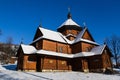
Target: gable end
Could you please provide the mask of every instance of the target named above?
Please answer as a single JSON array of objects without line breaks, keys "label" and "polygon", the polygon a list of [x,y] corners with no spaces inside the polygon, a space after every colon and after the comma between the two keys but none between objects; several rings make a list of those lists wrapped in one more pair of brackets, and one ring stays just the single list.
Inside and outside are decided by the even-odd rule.
[{"label": "gable end", "polygon": [[82,36],[83,39],[85,39],[95,42],[95,41],[90,33],[88,29],[86,29],[86,30]]},{"label": "gable end", "polygon": [[37,39],[39,37],[43,36],[43,35],[38,27],[34,36],[33,41]]}]

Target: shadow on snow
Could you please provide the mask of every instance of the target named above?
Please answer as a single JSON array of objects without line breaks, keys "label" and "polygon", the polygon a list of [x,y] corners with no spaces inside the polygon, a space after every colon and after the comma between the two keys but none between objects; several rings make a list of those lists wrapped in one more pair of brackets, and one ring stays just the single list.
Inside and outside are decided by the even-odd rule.
[{"label": "shadow on snow", "polygon": [[52,79],[48,78],[41,76],[40,76],[33,74],[25,72],[24,73],[37,77],[48,80],[54,80]]},{"label": "shadow on snow", "polygon": [[15,64],[9,64],[1,66],[8,70],[16,70],[17,65]]}]

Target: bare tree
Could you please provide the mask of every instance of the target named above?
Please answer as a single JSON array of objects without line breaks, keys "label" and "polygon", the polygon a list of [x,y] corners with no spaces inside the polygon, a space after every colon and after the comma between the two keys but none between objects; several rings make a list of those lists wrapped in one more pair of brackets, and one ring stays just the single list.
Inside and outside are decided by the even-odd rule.
[{"label": "bare tree", "polygon": [[120,37],[119,37],[115,35],[111,36],[110,38],[106,38],[105,42],[109,48],[112,54],[113,54],[113,58],[115,62],[117,68],[118,66],[118,65],[120,57]]},{"label": "bare tree", "polygon": [[7,54],[7,60],[9,63],[9,60],[13,53],[12,46],[13,38],[11,37],[7,37],[6,42],[6,48],[5,46],[6,51],[5,51]]},{"label": "bare tree", "polygon": [[11,45],[13,43],[13,39],[10,35],[10,37],[7,37],[6,42],[7,44]]}]

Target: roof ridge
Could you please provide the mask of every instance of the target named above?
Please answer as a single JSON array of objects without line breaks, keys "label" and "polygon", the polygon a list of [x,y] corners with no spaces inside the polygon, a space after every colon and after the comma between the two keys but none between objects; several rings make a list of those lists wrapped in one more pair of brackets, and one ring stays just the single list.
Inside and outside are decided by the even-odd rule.
[{"label": "roof ridge", "polygon": [[73,19],[69,18],[63,22],[58,28],[60,28],[65,25],[75,25],[80,27],[81,26],[77,24]]},{"label": "roof ridge", "polygon": [[40,31],[41,29],[48,30],[49,31],[59,33],[56,31],[52,30],[41,27],[39,27]]},{"label": "roof ridge", "polygon": [[77,34],[76,39],[80,34],[80,38],[82,38],[83,35],[87,29],[87,27],[86,27],[81,31],[80,31],[78,35]]}]

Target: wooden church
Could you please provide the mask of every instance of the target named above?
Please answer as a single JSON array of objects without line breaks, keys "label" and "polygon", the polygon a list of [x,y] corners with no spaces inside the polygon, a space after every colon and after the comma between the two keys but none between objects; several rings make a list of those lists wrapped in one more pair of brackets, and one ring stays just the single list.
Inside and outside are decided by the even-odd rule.
[{"label": "wooden church", "polygon": [[57,31],[54,31],[50,30],[40,27],[37,28],[34,38],[31,44],[27,45],[23,44],[21,44],[17,52],[18,61],[17,66],[17,70],[30,71],[38,71],[42,72],[47,71],[81,71],[86,72],[97,71],[102,72],[106,70],[107,68],[112,69],[111,57],[112,55],[108,48],[105,44],[101,45],[100,45],[94,40],[87,27],[82,27],[79,25],[74,21],[73,22],[72,18],[70,11],[67,16],[67,20],[60,26],[57,29]]}]

